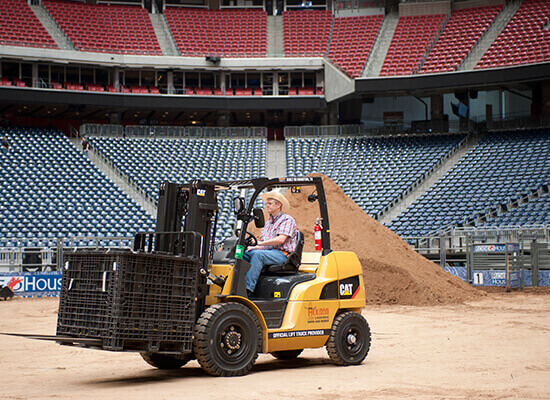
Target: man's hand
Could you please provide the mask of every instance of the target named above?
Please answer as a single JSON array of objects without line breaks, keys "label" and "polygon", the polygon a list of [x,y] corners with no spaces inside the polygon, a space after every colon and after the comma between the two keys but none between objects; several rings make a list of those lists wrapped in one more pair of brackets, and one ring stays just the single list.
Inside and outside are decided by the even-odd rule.
[{"label": "man's hand", "polygon": [[262,250],[263,248],[263,246],[256,245],[258,246],[252,246],[247,248],[246,251],[257,250]]}]

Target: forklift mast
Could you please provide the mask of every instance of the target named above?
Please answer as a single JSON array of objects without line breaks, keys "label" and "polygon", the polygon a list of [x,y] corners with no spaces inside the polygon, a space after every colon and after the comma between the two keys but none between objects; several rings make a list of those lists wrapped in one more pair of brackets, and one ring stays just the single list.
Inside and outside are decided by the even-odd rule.
[{"label": "forklift mast", "polygon": [[200,234],[201,275],[206,275],[208,268],[208,260],[212,244],[212,224],[216,221],[218,209],[216,192],[214,183],[206,181],[194,181],[188,185],[184,185],[168,182],[161,185],[159,193],[155,244],[154,251],[162,252],[178,253],[177,249],[184,247],[180,241],[184,240],[183,232],[194,232]]}]

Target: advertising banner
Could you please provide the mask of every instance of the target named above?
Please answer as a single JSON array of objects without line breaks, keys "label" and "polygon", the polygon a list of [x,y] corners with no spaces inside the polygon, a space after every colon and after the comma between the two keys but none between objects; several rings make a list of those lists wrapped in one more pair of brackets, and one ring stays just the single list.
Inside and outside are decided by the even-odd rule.
[{"label": "advertising banner", "polygon": [[6,286],[10,288],[16,296],[23,297],[46,297],[59,296],[59,292],[61,287],[62,272],[26,273],[22,272],[20,273],[0,273],[0,288]]}]

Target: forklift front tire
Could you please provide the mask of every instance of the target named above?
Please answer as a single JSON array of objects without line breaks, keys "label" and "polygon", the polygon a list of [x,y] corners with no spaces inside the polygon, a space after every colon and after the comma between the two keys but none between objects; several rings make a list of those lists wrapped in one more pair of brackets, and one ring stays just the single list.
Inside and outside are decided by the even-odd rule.
[{"label": "forklift front tire", "polygon": [[371,335],[369,325],[363,316],[359,313],[348,311],[338,315],[334,320],[326,347],[329,356],[334,363],[341,366],[352,365],[358,365],[363,361],[369,352],[371,340]]},{"label": "forklift front tire", "polygon": [[159,369],[163,369],[167,370],[174,369],[178,369],[194,358],[193,354],[186,354],[178,356],[169,355],[149,352],[142,352],[141,355],[144,360],[150,365]]},{"label": "forklift front tire", "polygon": [[262,347],[262,334],[259,321],[251,309],[242,304],[233,302],[214,304],[204,311],[198,320],[195,329],[194,352],[200,365],[207,373],[217,376],[240,376],[246,374],[252,367]]}]

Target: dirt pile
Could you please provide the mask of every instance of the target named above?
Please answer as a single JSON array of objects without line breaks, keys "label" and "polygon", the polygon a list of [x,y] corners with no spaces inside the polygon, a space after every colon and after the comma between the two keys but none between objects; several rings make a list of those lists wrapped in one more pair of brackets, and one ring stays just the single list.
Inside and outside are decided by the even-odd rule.
[{"label": "dirt pile", "polygon": [[[313,174],[309,176],[322,176],[326,193],[330,222],[332,250],[341,250],[352,251],[356,253],[362,265],[365,284],[367,302],[373,304],[432,305],[442,303],[458,303],[481,297],[483,293],[444,271],[437,265],[418,254],[397,235],[369,216],[329,178],[321,174]],[[307,197],[313,190],[309,187],[304,187],[302,193],[292,193],[288,190],[286,194],[292,208],[290,214],[295,217],[299,230],[305,234],[305,251],[314,251],[314,241],[313,230],[315,219],[319,216],[317,204],[308,203]]]}]

